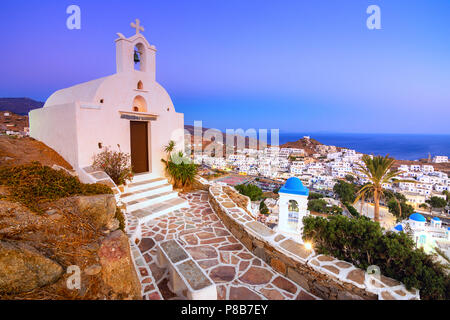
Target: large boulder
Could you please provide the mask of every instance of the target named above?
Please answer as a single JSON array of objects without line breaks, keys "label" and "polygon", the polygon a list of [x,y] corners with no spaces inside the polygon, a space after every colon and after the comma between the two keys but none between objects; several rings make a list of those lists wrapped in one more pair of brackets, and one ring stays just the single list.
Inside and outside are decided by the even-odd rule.
[{"label": "large boulder", "polygon": [[128,239],[124,233],[120,230],[116,230],[102,241],[98,254],[102,268],[101,275],[103,281],[117,294],[123,299],[142,299],[140,282],[137,275],[132,259],[130,247]]},{"label": "large boulder", "polygon": [[19,243],[0,241],[0,292],[8,294],[25,292],[53,283],[58,280],[63,272],[63,268],[59,264],[43,255],[34,248],[23,243]]},{"label": "large boulder", "polygon": [[79,212],[84,215],[89,216],[89,219],[94,223],[96,227],[101,228],[110,226],[115,216],[116,208],[116,203],[115,199],[113,195],[96,195],[94,196],[82,196],[74,197],[75,203]]}]

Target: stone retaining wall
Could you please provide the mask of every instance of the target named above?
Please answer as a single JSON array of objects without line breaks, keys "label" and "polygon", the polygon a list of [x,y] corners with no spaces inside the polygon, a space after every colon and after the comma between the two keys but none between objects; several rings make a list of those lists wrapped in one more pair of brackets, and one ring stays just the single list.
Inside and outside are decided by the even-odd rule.
[{"label": "stone retaining wall", "polygon": [[323,299],[340,300],[356,299],[365,300],[409,300],[420,299],[418,290],[408,291],[404,285],[397,281],[383,276],[376,278],[367,275],[365,271],[357,268],[347,262],[323,255],[316,255],[312,249],[308,250],[301,244],[286,236],[276,232],[249,216],[243,209],[238,207],[229,196],[223,191],[222,186],[212,184],[209,188],[210,204],[230,232],[245,246],[252,252],[271,266],[276,271],[292,280],[313,294]]}]

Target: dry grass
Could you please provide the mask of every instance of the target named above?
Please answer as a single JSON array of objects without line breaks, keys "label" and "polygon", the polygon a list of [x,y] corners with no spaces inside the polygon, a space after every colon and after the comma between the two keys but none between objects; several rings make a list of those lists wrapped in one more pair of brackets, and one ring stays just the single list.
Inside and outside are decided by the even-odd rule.
[{"label": "dry grass", "polygon": [[28,137],[14,139],[8,136],[0,136],[0,166],[14,166],[26,164],[35,161],[37,161],[44,165],[51,166],[55,164],[70,170],[74,168],[56,152],[43,143]]}]

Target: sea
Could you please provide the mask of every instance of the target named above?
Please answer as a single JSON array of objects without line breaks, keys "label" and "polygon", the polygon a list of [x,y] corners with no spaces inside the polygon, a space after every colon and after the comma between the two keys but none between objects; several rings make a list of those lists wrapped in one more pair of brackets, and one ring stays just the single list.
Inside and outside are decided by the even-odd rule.
[{"label": "sea", "polygon": [[352,149],[364,154],[383,155],[389,154],[392,157],[399,160],[416,160],[428,158],[430,153],[432,157],[437,155],[450,156],[450,135],[418,134],[368,134],[346,133],[286,133],[280,131],[279,137],[280,145],[289,142],[293,142],[303,138],[305,136],[309,136],[314,139],[323,144]]}]

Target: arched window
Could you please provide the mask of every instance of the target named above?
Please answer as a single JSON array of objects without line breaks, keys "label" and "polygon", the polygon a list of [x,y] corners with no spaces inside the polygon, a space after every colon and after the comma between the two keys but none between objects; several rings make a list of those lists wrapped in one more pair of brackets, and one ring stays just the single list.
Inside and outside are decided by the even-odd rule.
[{"label": "arched window", "polygon": [[139,81],[137,85],[137,89],[139,90],[143,90],[144,89],[143,82],[141,81]]},{"label": "arched window", "polygon": [[289,200],[288,207],[288,225],[291,230],[296,231],[298,225],[299,219],[299,207],[297,201],[293,200]]},{"label": "arched window", "polygon": [[143,113],[147,112],[147,104],[145,100],[142,96],[136,96],[134,99],[132,107],[133,107],[133,111],[138,112],[143,112]]}]

